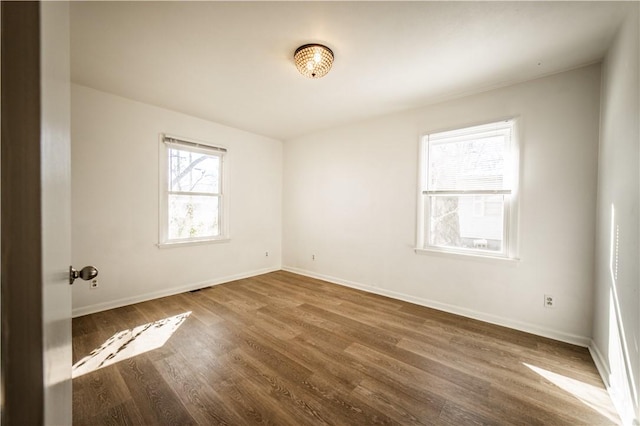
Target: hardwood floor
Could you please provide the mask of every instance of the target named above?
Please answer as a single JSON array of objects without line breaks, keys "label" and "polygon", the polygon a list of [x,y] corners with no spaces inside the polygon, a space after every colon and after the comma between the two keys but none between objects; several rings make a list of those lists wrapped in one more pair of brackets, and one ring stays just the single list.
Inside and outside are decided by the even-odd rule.
[{"label": "hardwood floor", "polygon": [[[73,418],[76,425],[122,425],[254,424],[301,425],[442,424],[601,425],[619,422],[590,356],[586,349],[336,285],[281,271],[73,319],[73,349],[75,369],[73,384]],[[89,367],[102,359],[106,364],[125,356],[131,357],[93,371]],[[146,349],[163,340],[167,341],[154,350]]]}]

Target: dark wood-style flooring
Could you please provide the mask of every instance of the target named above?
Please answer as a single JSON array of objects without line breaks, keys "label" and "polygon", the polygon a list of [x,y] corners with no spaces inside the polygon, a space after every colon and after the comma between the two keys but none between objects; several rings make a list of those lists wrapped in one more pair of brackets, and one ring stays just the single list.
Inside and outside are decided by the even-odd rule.
[{"label": "dark wood-style flooring", "polygon": [[[257,424],[294,425],[445,424],[598,425],[618,422],[590,355],[586,349],[384,297],[281,271],[73,319],[73,357],[78,371],[103,354],[98,348],[125,342],[110,358],[128,352],[141,353],[73,379],[73,418],[76,425],[170,425]],[[165,328],[177,327],[161,347],[144,352],[145,333],[161,333],[168,318],[191,312]],[[122,330],[134,330],[123,338]]]}]

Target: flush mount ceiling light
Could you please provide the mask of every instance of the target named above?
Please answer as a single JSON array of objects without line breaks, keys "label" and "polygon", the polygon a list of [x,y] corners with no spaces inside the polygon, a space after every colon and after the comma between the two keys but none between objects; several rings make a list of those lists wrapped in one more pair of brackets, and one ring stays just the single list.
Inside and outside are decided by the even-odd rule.
[{"label": "flush mount ceiling light", "polygon": [[294,52],[294,59],[296,66],[300,73],[309,78],[320,78],[327,74],[331,68],[334,58],[333,52],[326,46],[318,44],[308,44],[300,47]]}]

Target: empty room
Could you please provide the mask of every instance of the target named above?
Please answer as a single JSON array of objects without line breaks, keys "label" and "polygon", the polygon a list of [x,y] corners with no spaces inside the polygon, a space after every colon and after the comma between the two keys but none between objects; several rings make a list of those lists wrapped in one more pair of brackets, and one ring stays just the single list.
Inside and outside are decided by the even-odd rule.
[{"label": "empty room", "polygon": [[[2,365],[3,419],[7,424],[274,425],[465,424],[640,424],[640,139],[639,2],[82,2],[2,3],[2,126]],[[27,132],[22,118],[31,112],[37,131]],[[39,267],[25,273],[27,255]],[[26,203],[24,193],[33,194],[33,211]]]}]

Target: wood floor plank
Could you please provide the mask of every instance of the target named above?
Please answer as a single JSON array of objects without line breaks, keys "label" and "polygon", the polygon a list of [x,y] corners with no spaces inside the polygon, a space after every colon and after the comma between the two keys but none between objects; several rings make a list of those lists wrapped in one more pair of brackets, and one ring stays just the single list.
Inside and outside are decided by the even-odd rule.
[{"label": "wood floor plank", "polygon": [[425,318],[411,314],[407,314],[394,307],[390,309],[379,306],[375,306],[349,301],[343,301],[340,305],[342,312],[349,312],[360,318],[364,317],[370,319],[373,324],[392,324],[410,328],[420,326],[425,323]]},{"label": "wood floor plank", "polygon": [[357,425],[384,424],[430,425],[505,424],[519,425],[620,424],[587,349],[373,294],[282,271],[266,274],[73,319],[73,361],[78,362],[119,332],[150,324],[164,327],[173,316],[185,314],[185,318],[165,337],[164,344],[144,347],[144,339],[135,340],[136,350],[129,358],[73,378],[73,418],[76,425],[186,425],[190,424]]},{"label": "wood floor plank", "polygon": [[89,419],[99,413],[105,413],[121,405],[131,399],[131,395],[125,382],[116,369],[112,366],[73,379],[73,399],[74,415],[79,419]]},{"label": "wood floor plank", "polygon": [[73,332],[74,336],[83,336],[81,335],[92,333],[98,330],[98,327],[95,322],[95,315],[86,315],[80,317],[74,318],[72,321]]},{"label": "wood floor plank", "polygon": [[[277,383],[277,378],[289,384],[289,394],[305,395],[307,397],[298,401],[306,401],[302,406],[306,407],[308,413],[313,414],[314,423],[325,420],[313,406],[328,406],[325,415],[333,419],[332,424],[340,423],[340,419],[351,424],[358,424],[391,423],[390,417],[370,406],[360,398],[349,397],[349,395],[358,382],[357,376],[352,376],[352,381],[341,381],[324,369],[320,374],[313,374],[305,377],[292,371],[288,368],[281,370],[281,364],[272,364],[270,359],[247,357],[241,353],[237,353],[235,360],[241,363],[245,370],[253,371],[255,376],[266,378],[269,383]],[[304,351],[296,352],[292,345],[281,345],[275,341],[263,335],[263,342],[268,345],[277,346],[282,349],[294,349],[286,352],[293,361]],[[317,356],[308,364],[318,366]],[[266,372],[271,372],[271,376],[265,376]],[[304,360],[301,364],[295,361],[298,365],[304,365]],[[346,373],[343,369],[340,373]],[[257,338],[257,334],[252,337]]]},{"label": "wood floor plank", "polygon": [[188,361],[181,354],[177,353],[155,364],[159,372],[193,417],[199,424],[222,425],[230,425],[235,423],[238,415],[227,407],[216,391],[207,383],[197,379]]},{"label": "wood floor plank", "polygon": [[438,418],[437,424],[456,426],[465,425],[496,425],[500,424],[498,421],[484,416],[478,413],[467,410],[450,401],[448,401],[443,408]]},{"label": "wood floor plank", "polygon": [[457,399],[467,395],[473,395],[477,398],[487,395],[489,391],[489,383],[484,380],[478,380],[469,376],[461,378],[456,377],[456,371],[451,371],[448,376],[457,380],[449,380],[440,376],[437,369],[423,369],[355,342],[346,352],[355,356],[364,363],[376,369],[381,373],[395,378],[399,381],[413,382],[418,387],[432,387],[437,390],[438,394],[448,399]]},{"label": "wood floor plank", "polygon": [[[297,333],[296,337],[287,339],[280,338],[268,327],[264,328],[264,324],[255,324],[248,328],[265,339],[265,343],[278,349],[299,364],[312,371],[316,371],[319,365],[322,366],[322,373],[329,378],[334,385],[348,392],[352,391],[358,384],[361,378],[360,374],[341,363],[336,362],[335,357],[329,356],[318,350],[316,344],[309,344],[307,339],[316,336],[315,341],[325,345],[329,342],[331,347],[342,349],[347,347],[349,343],[346,339],[338,340],[335,335],[324,333],[324,330],[313,330],[311,326],[304,327],[304,332]],[[274,321],[286,321],[287,316],[278,316]]]},{"label": "wood floor plank", "polygon": [[424,424],[426,422],[433,423],[439,416],[442,410],[441,405],[429,404],[423,404],[411,396],[396,389],[386,385],[372,378],[367,378],[360,381],[353,393],[368,401],[368,404],[385,413],[399,423],[405,425],[409,424],[414,425]]},{"label": "wood floor plank", "polygon": [[144,355],[140,355],[120,362],[115,366],[125,381],[133,399],[146,424],[167,425],[196,425],[196,422],[149,360]]},{"label": "wood floor plank", "polygon": [[360,342],[376,347],[384,346],[386,348],[395,346],[398,342],[398,337],[384,332],[374,326],[367,324],[366,318],[359,321],[349,318],[349,314],[335,309],[328,306],[320,307],[305,303],[299,307],[318,316],[329,319],[339,327],[340,334]]},{"label": "wood floor plank", "polygon": [[279,421],[288,424],[331,424],[320,413],[320,405],[315,398],[303,389],[296,385],[297,376],[293,376],[293,380],[250,356],[239,350],[231,355],[234,367],[252,373],[247,375],[244,382],[255,389],[254,395],[268,395],[269,397],[262,401],[260,405],[268,408],[271,413],[277,414]]},{"label": "wood floor plank", "polygon": [[258,314],[262,314],[269,315],[273,320],[282,322],[297,331],[296,336],[303,335],[310,335],[315,336],[320,339],[335,347],[340,347],[343,349],[349,346],[353,342],[349,339],[344,337],[338,333],[339,327],[325,319],[319,316],[299,308],[294,308],[286,310],[276,310],[269,307],[259,309]]},{"label": "wood floor plank", "polygon": [[74,424],[80,424],[90,426],[100,425],[109,426],[131,426],[144,424],[144,421],[135,403],[131,399],[106,410],[90,416],[88,422],[74,420]]}]

